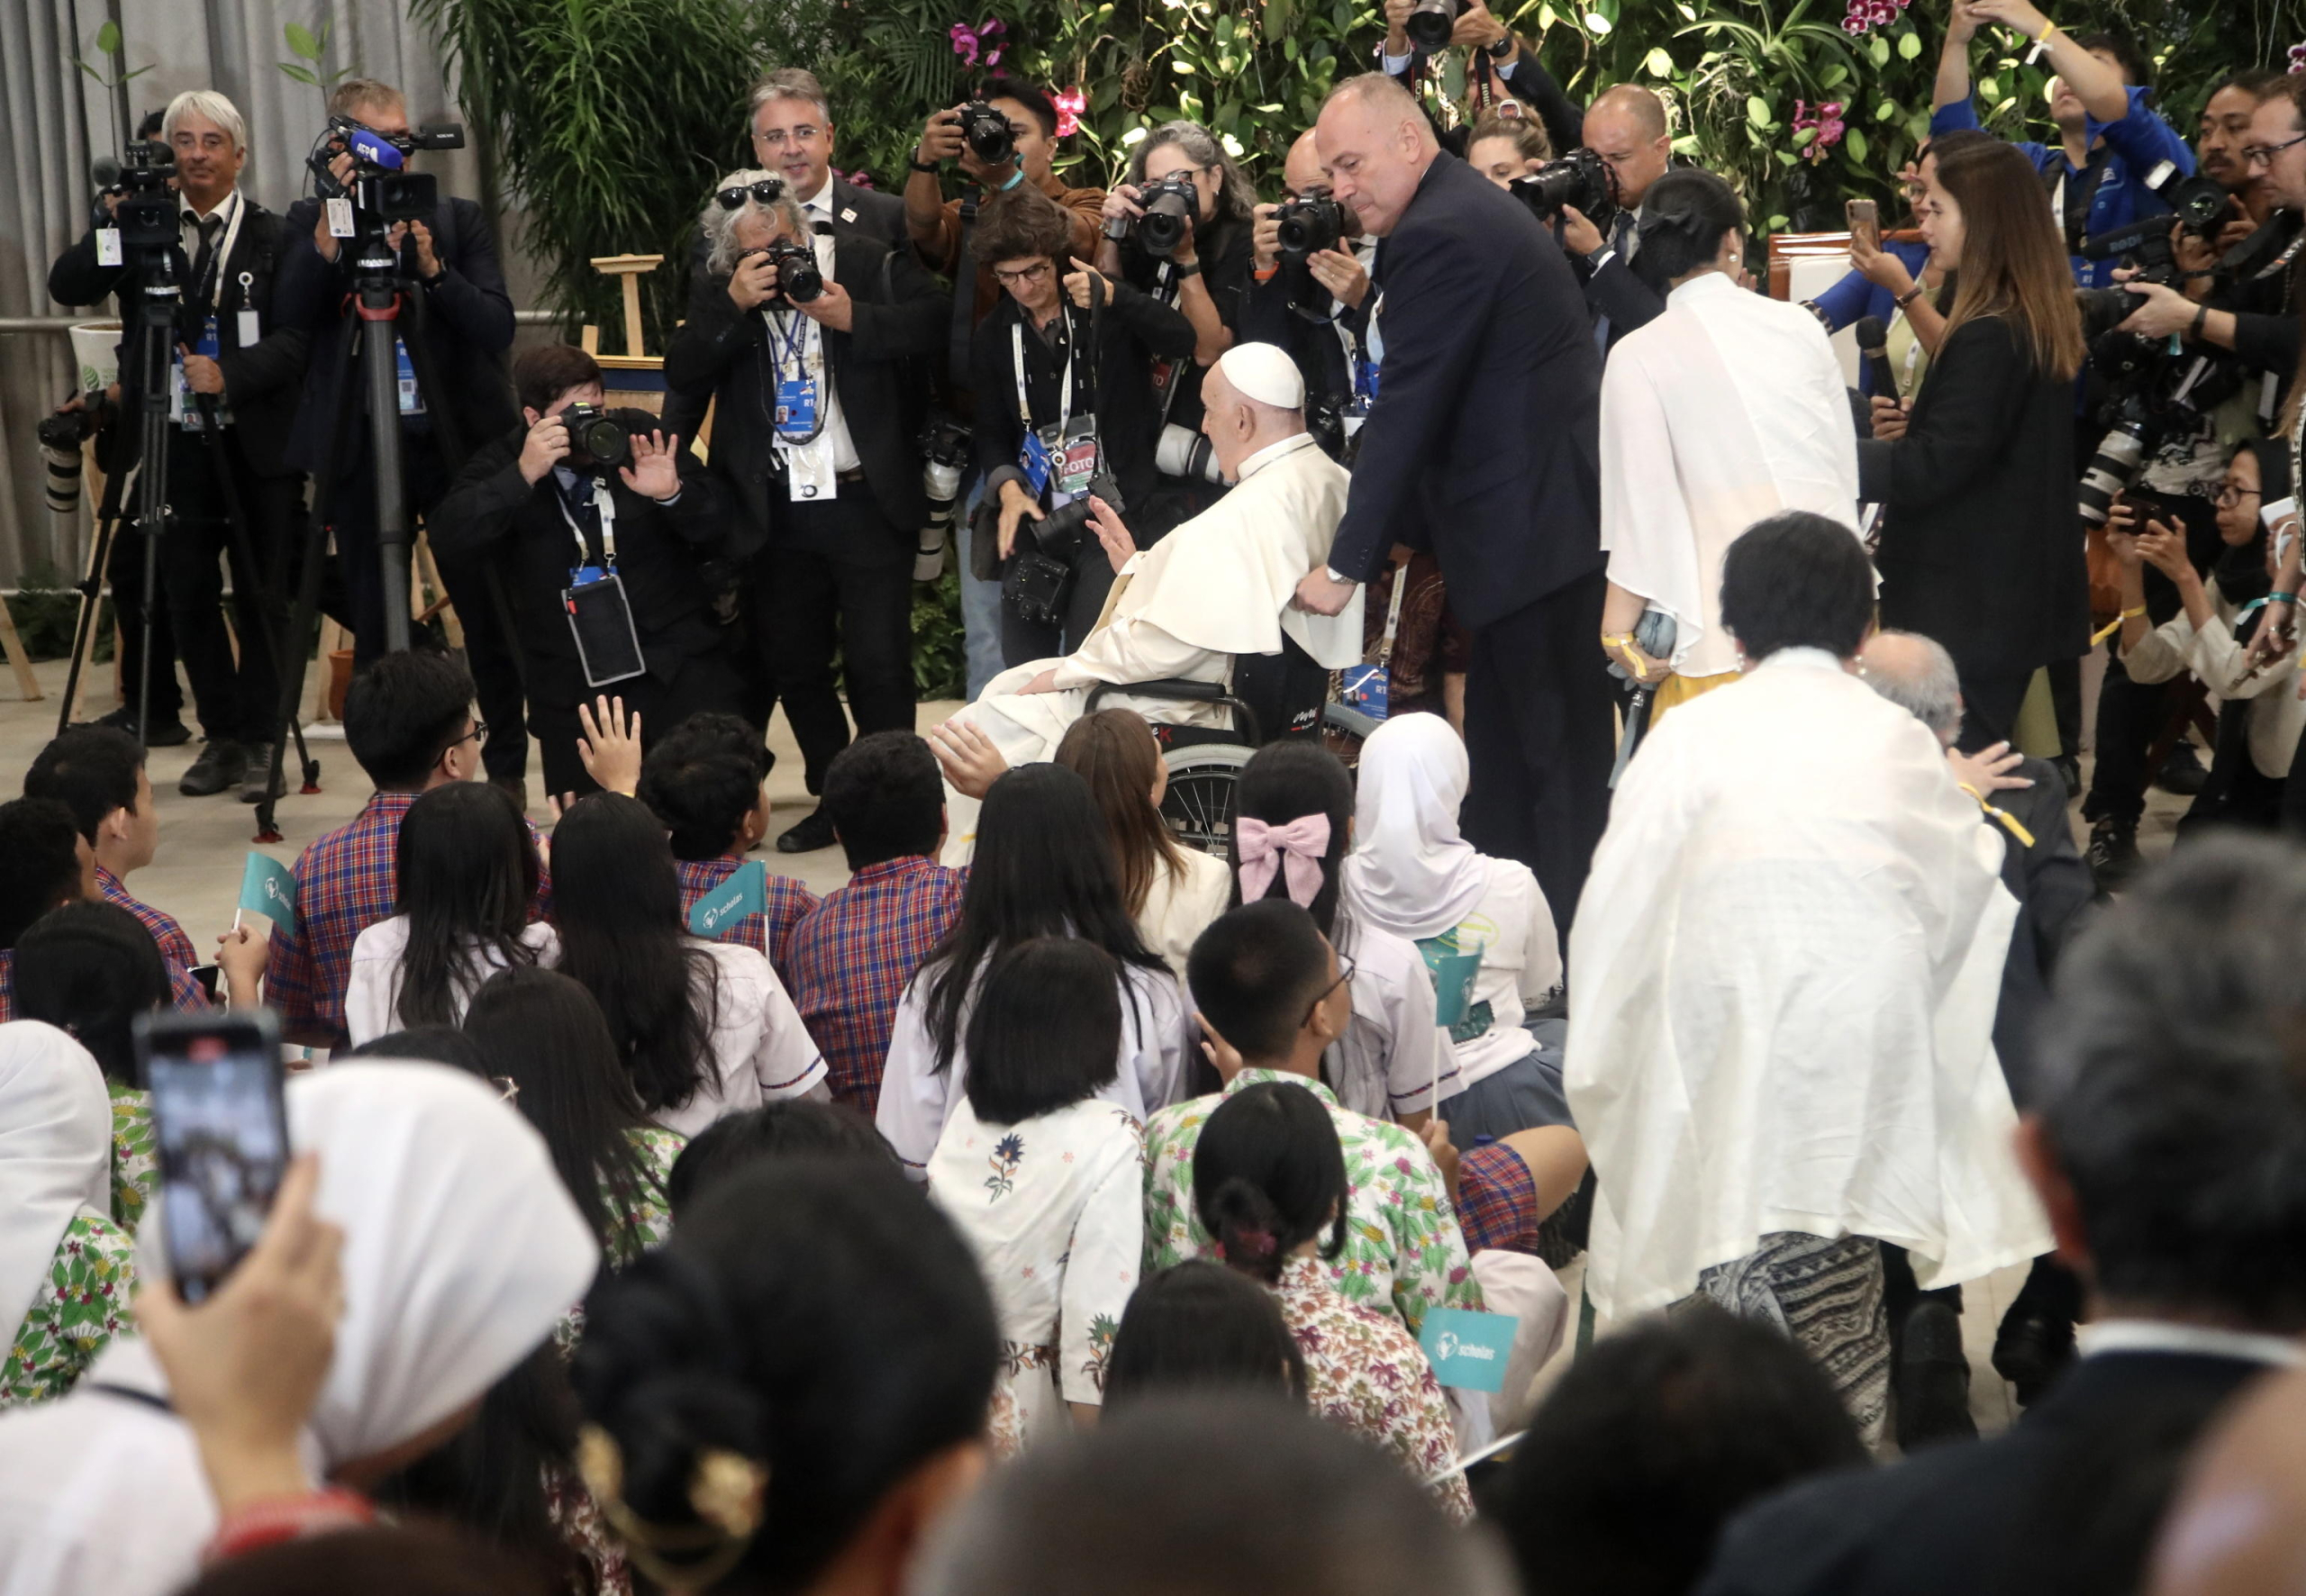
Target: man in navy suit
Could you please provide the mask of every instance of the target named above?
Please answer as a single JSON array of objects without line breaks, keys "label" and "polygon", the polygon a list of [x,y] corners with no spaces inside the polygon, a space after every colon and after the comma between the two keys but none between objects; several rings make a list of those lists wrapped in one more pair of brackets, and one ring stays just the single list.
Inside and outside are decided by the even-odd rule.
[{"label": "man in navy suit", "polygon": [[1334,193],[1379,242],[1370,346],[1380,361],[1348,501],[1328,564],[1302,580],[1296,603],[1318,613],[1335,613],[1403,544],[1433,549],[1442,566],[1455,617],[1475,633],[1465,721],[1472,769],[1464,830],[1479,848],[1530,864],[1566,930],[1605,820],[1614,721],[1605,665],[1597,643],[1604,582],[1598,524],[1597,431],[1600,367],[1582,295],[1561,249],[1526,208],[1439,146],[1411,95],[1379,73],[1351,78],[1330,95],[1316,124],[1317,145]]}]

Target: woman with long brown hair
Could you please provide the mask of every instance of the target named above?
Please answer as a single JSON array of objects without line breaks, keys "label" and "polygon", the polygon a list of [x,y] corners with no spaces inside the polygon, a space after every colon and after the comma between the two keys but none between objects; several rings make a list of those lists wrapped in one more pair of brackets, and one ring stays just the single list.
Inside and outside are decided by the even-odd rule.
[{"label": "woman with long brown hair", "polygon": [[1183,979],[1187,954],[1199,933],[1228,907],[1231,875],[1223,861],[1176,843],[1159,811],[1167,776],[1157,741],[1145,720],[1134,711],[1118,708],[1098,711],[1074,723],[1056,750],[1054,762],[1073,770],[1085,781],[1111,838],[1123,903],[1145,941]]},{"label": "woman with long brown hair", "polygon": [[2087,579],[2073,467],[2074,381],[2085,353],[2067,259],[2031,166],[2007,144],[1967,141],[1937,151],[1916,215],[1925,240],[1958,285],[1943,338],[1909,414],[1886,399],[1875,400],[1875,439],[1859,443],[1862,492],[1884,508],[1878,553],[1882,624],[1936,638],[1955,658],[1966,706],[1960,746],[1971,751],[2010,737],[2034,670],[2086,651],[2089,628]]}]

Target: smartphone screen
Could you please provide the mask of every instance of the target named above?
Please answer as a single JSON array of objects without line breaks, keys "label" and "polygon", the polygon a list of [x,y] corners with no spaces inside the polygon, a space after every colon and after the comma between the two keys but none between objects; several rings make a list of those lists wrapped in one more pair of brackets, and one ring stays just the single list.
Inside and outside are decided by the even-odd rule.
[{"label": "smartphone screen", "polygon": [[1846,216],[1848,229],[1855,241],[1862,241],[1868,249],[1879,249],[1880,243],[1877,203],[1870,199],[1853,199],[1846,203]]},{"label": "smartphone screen", "polygon": [[289,1157],[277,1021],[268,1011],[221,1014],[156,1014],[140,1024],[137,1038],[147,1075],[159,1157],[159,1204],[171,1273],[186,1302],[203,1301],[253,1246],[262,1229]]}]

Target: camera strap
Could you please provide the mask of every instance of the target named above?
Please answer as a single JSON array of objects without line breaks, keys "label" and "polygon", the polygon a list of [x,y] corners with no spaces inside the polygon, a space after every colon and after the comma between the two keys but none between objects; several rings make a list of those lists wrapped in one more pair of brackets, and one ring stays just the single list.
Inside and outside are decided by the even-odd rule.
[{"label": "camera strap", "polygon": [[[594,481],[588,504],[597,518],[599,535],[597,550],[586,535],[583,525],[571,509],[570,494],[562,489],[556,476],[554,497],[576,544],[577,566],[572,572],[572,585],[585,585],[581,578],[587,570],[597,575],[614,572],[616,566],[613,498],[606,482]],[[580,485],[587,480],[579,476]]]}]

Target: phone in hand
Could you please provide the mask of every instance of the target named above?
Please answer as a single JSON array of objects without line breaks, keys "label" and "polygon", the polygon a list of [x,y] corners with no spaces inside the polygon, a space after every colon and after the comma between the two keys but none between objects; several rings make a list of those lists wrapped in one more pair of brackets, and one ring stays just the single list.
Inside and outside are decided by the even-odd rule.
[{"label": "phone in hand", "polygon": [[159,1207],[170,1273],[184,1301],[195,1304],[212,1294],[260,1235],[289,1159],[277,1020],[268,1010],[157,1014],[138,1017],[134,1039],[149,1086],[159,1161]]},{"label": "phone in hand", "polygon": [[1861,244],[1868,251],[1877,251],[1880,247],[1880,230],[1877,202],[1871,199],[1852,199],[1846,202],[1846,219],[1854,246]]}]

